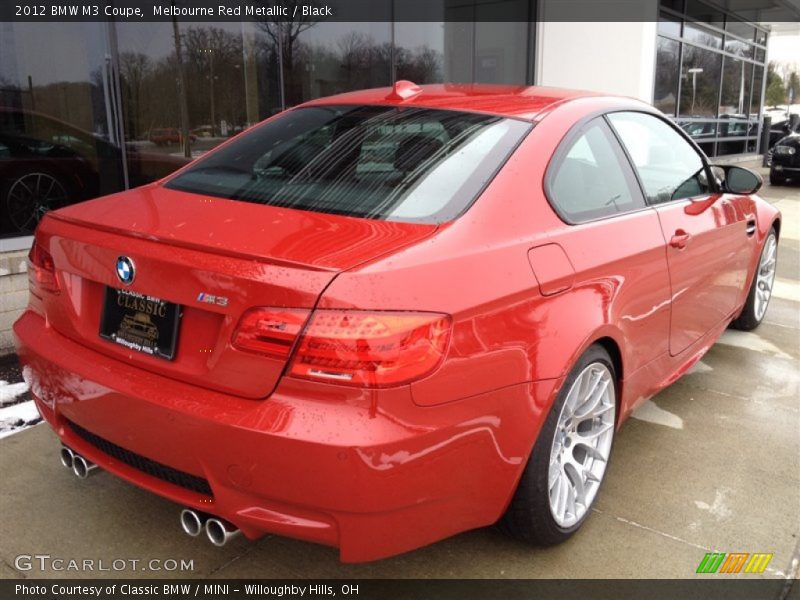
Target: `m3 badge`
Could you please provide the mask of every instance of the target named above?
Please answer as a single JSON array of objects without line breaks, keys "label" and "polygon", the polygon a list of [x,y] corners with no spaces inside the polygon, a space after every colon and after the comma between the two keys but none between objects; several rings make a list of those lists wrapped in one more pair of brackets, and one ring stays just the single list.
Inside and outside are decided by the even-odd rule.
[{"label": "m3 badge", "polygon": [[209,304],[224,307],[228,305],[229,301],[227,297],[210,294],[204,292],[200,292],[197,297],[197,301],[201,303]]}]

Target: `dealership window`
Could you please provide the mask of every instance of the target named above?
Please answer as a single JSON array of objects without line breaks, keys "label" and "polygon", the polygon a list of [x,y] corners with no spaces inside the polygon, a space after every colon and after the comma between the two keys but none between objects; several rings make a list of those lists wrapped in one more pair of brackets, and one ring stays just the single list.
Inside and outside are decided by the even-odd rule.
[{"label": "dealership window", "polygon": [[702,46],[718,49],[722,48],[723,44],[723,35],[711,29],[688,21],[684,26],[684,37],[688,40]]},{"label": "dealership window", "polygon": [[412,23],[402,15],[407,5],[396,0],[374,0],[368,10],[386,18],[356,23],[306,22],[299,26],[270,21],[216,22],[0,23],[0,225],[3,247],[23,248],[41,216],[50,209],[158,180],[237,133],[287,107],[324,95],[390,84],[395,79],[409,79],[418,83],[472,82],[526,85],[533,83],[533,40],[536,0],[464,0],[456,5],[448,0],[426,0],[444,16],[441,22]]},{"label": "dealership window", "polygon": [[[0,238],[30,236],[44,212],[75,202],[124,189],[120,140],[104,98],[113,92],[113,78],[104,57],[105,42],[103,25],[96,23],[0,23],[0,144],[3,149],[0,153]],[[54,60],[54,52],[70,60]]]},{"label": "dealership window", "polygon": [[751,25],[734,17],[728,17],[725,27],[726,31],[744,40],[754,40],[755,38],[756,29]]},{"label": "dealership window", "polygon": [[[390,84],[391,70],[391,22],[372,23],[309,23],[307,28],[300,28],[290,24],[269,23],[268,28],[269,33],[284,31],[282,42],[283,58],[283,76],[286,106],[296,105],[310,99],[358,89],[386,86]],[[287,30],[294,26],[297,31],[297,35]]]},{"label": "dealership window", "polygon": [[473,80],[480,83],[497,84],[504,84],[525,83],[528,66],[528,52],[520,52],[518,48],[525,48],[527,43],[529,25],[527,21],[513,22],[479,22],[475,22],[474,76]]},{"label": "dealership window", "polygon": [[680,37],[681,33],[681,20],[666,13],[661,13],[659,17],[658,25],[657,29],[659,33],[664,33],[676,37]]},{"label": "dealership window", "polygon": [[766,46],[766,31],[708,2],[701,0],[662,0],[658,29],[653,103],[678,123],[710,157],[757,151],[763,99]]},{"label": "dealership window", "polygon": [[531,84],[533,80],[533,59],[532,55],[536,0],[466,0],[457,3],[446,0],[427,0],[448,20],[440,22],[411,22],[407,19],[413,14],[404,11],[410,5],[395,1],[393,5],[396,79],[409,79],[418,83],[432,83],[443,82],[462,83]]},{"label": "dealership window", "polygon": [[[398,21],[393,24],[395,78],[413,81],[419,84],[437,83],[444,81],[444,40],[445,22],[408,22]],[[466,29],[466,23],[454,23],[447,26],[459,26],[459,29]]]},{"label": "dealership window", "polygon": [[757,129],[757,121],[749,119],[749,111],[753,64],[745,61],[726,56],[724,60],[723,80],[719,110],[720,119],[719,132],[719,137],[745,137],[758,133],[750,129]]},{"label": "dealership window", "polygon": [[134,187],[161,178],[235,134],[277,111],[280,105],[278,89],[278,58],[274,42],[260,23],[136,23],[124,22],[114,25],[117,42],[123,124],[126,138],[126,155],[130,186]]},{"label": "dealership window", "polygon": [[680,70],[679,65],[679,59],[680,43],[663,37],[659,37],[657,44],[657,63],[655,75],[654,105],[660,110],[671,116],[675,116],[677,105],[678,82]]},{"label": "dealership window", "polygon": [[681,67],[681,91],[678,115],[690,119],[702,119],[706,122],[713,124],[717,114],[721,76],[722,55],[709,50],[697,47],[685,45]]},{"label": "dealership window", "polygon": [[460,22],[434,23],[415,23],[397,22],[395,26],[395,55],[397,79],[407,79],[420,83],[435,83],[444,82],[455,83],[532,84],[532,58],[528,49],[531,32],[529,22],[490,22],[482,23]]}]

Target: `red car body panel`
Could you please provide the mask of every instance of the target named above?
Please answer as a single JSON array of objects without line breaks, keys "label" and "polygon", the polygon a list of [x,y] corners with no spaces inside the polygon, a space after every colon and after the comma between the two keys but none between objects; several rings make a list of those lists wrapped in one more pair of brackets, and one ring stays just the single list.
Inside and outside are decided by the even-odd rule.
[{"label": "red car body panel", "polygon": [[[17,335],[27,342],[19,350],[41,412],[65,444],[116,475],[185,506],[226,517],[253,540],[268,531],[339,547],[342,561],[357,562],[393,555],[474,527],[494,523],[508,499],[509,490],[528,454],[528,423],[539,421],[558,380],[519,385],[422,411],[411,401],[409,387],[381,390],[379,400],[374,392],[284,378],[268,400],[247,400],[185,384],[117,361],[99,361],[96,353],[43,326],[41,317],[28,311],[16,325]],[[205,476],[213,487],[213,497],[194,493],[136,470],[104,453],[75,434],[66,419],[93,431],[140,456],[153,457],[181,471]]]},{"label": "red car body panel", "polygon": [[[242,313],[253,305],[268,304],[310,308],[337,273],[421,239],[435,231],[436,226],[349,218],[206,198],[151,186],[69,207],[57,212],[38,232],[62,274],[65,293],[42,300],[50,323],[62,334],[116,358],[193,383],[250,398],[269,396],[283,370],[284,362],[234,349],[228,343]],[[180,361],[169,362],[114,345],[96,335],[105,287],[119,285],[116,275],[107,268],[123,252],[136,257],[140,275],[134,289],[153,290],[170,281],[170,292],[161,295],[183,306]],[[225,292],[227,306],[200,304],[195,300],[199,292]],[[219,217],[222,206],[226,218]],[[258,373],[241,377],[237,374]]]},{"label": "red car body panel", "polygon": [[[536,125],[466,213],[440,226],[369,220],[247,204],[169,190],[157,184],[65,209],[43,220],[36,238],[52,255],[62,293],[31,295],[31,309],[13,326],[18,352],[38,407],[63,442],[107,470],[178,503],[227,519],[252,539],[270,531],[338,547],[343,561],[372,560],[409,550],[462,531],[496,522],[508,505],[543,422],[571,366],[592,343],[603,343],[615,359],[620,380],[619,424],[633,408],[684,373],[705,353],[743,306],[763,241],[780,214],[760,198],[729,195],[684,201],[579,225],[564,224],[548,203],[542,186],[549,162],[560,142],[580,119],[614,109],[654,111],[637,101],[552,90],[482,86],[425,86],[423,93],[405,101],[388,98],[391,90],[373,90],[314,101],[308,104],[398,104],[477,111],[529,119]],[[451,339],[443,362],[430,375],[401,386],[371,389],[297,379],[285,373],[285,362],[236,350],[230,339],[244,310],[259,305],[445,313],[452,316]],[[178,359],[170,362],[127,350],[97,336],[101,290],[115,285],[114,260],[122,253],[135,258],[140,274],[130,288],[183,305]],[[85,440],[70,422],[129,452],[208,481],[212,494],[198,493],[131,467]],[[227,295],[227,307],[197,304],[198,290]],[[691,236],[683,249],[669,245],[677,228]],[[744,242],[747,221],[755,221],[756,233]],[[709,310],[691,310],[690,296]]]}]

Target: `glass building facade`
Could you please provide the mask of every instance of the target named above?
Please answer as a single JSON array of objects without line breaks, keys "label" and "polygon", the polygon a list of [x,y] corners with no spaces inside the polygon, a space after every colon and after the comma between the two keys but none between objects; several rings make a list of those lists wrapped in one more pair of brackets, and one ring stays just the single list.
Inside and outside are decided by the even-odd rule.
[{"label": "glass building facade", "polygon": [[[238,132],[284,108],[314,98],[351,90],[387,85],[399,78],[421,83],[450,82],[534,84],[537,0],[441,0],[441,22],[404,22],[401,1],[374,0],[396,19],[392,22],[337,23],[333,22],[278,23],[273,21],[204,23],[180,21],[149,23],[0,23],[0,251],[25,248],[39,219],[47,210],[147,183],[163,177]],[[661,1],[652,103],[679,122],[710,156],[756,152],[764,85],[766,32],[698,0]],[[490,8],[495,21],[484,20]]]},{"label": "glass building facade", "polygon": [[757,152],[765,85],[767,31],[699,0],[662,0],[658,29],[653,105],[675,119],[709,156],[722,156]]},{"label": "glass building facade", "polygon": [[[0,23],[0,243],[0,249],[13,249],[8,239],[30,236],[43,212],[71,203],[147,183],[164,176],[243,129],[283,109],[310,99],[356,89],[389,85],[394,79],[409,79],[419,83],[445,82],[533,83],[534,0],[470,0],[450,9],[445,1],[442,22],[403,22],[401,8],[395,8],[396,22],[350,23],[321,22],[279,23],[275,21],[202,23],[176,21],[151,23]],[[481,22],[482,11],[487,4],[509,16],[506,22]],[[393,0],[379,0],[391,8]]]}]

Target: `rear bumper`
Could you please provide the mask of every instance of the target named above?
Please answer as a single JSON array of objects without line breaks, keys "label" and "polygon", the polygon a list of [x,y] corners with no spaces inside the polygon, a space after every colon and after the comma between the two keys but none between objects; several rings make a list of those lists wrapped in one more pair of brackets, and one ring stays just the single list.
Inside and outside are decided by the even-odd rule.
[{"label": "rear bumper", "polygon": [[[268,400],[248,400],[200,388],[142,370],[95,352],[58,334],[38,315],[28,310],[13,327],[19,358],[40,412],[63,442],[113,474],[175,502],[222,517],[237,525],[249,539],[269,532],[338,547],[343,562],[374,560],[416,548],[460,532],[496,522],[506,507],[560,380],[526,383],[434,407],[421,408],[413,403],[407,386],[375,392],[283,379]],[[114,447],[208,484],[206,490],[124,459]]]}]

